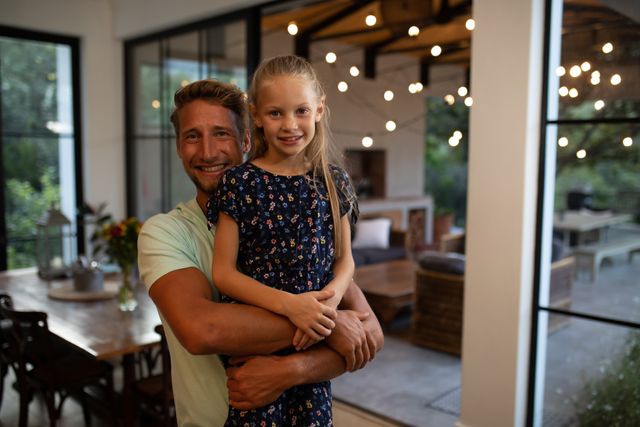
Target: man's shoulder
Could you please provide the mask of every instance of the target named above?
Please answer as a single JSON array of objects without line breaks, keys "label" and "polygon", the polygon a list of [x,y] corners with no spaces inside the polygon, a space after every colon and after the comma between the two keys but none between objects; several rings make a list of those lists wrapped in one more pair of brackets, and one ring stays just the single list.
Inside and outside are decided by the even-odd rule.
[{"label": "man's shoulder", "polygon": [[195,202],[179,203],[175,208],[168,212],[156,214],[146,220],[143,226],[143,231],[160,230],[167,230],[178,231],[178,229],[190,229],[198,226],[198,220],[202,220],[196,216],[202,212],[200,211],[194,211],[194,209],[191,205]]}]

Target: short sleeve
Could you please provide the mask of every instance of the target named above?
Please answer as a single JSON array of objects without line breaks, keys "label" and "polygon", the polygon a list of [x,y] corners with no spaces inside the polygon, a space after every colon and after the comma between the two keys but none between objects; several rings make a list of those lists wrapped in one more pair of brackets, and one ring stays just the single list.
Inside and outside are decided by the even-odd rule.
[{"label": "short sleeve", "polygon": [[238,223],[240,218],[239,212],[240,210],[238,205],[239,201],[239,192],[241,189],[238,184],[239,182],[235,167],[226,172],[220,181],[215,195],[208,200],[206,207],[207,224],[210,229],[215,226],[218,221],[219,212],[223,212],[233,218]]},{"label": "short sleeve", "polygon": [[349,213],[349,220],[352,230],[356,223],[359,215],[359,210],[356,193],[350,178],[345,170],[335,165],[331,165],[331,171],[337,191],[339,199],[340,211],[340,215],[341,217]]}]

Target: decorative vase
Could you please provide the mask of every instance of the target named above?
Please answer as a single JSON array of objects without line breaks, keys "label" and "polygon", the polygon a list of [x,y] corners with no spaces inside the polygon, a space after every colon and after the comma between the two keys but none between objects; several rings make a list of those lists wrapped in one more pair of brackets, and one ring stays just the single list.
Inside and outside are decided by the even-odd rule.
[{"label": "decorative vase", "polygon": [[134,311],[138,305],[135,294],[131,277],[132,271],[132,263],[119,264],[122,271],[122,283],[119,288],[117,297],[120,310],[123,311]]}]

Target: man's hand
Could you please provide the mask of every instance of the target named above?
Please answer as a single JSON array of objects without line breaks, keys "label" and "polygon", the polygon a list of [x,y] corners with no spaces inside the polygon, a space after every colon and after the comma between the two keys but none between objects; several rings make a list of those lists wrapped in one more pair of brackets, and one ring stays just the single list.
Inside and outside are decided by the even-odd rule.
[{"label": "man's hand", "polygon": [[333,332],[327,339],[327,345],[337,352],[345,358],[347,371],[354,371],[362,368],[373,358],[378,350],[377,346],[377,342],[374,338],[375,329],[374,325],[363,323],[371,317],[369,313],[350,310],[340,310],[336,319],[336,327]]},{"label": "man's hand", "polygon": [[230,358],[231,366],[226,370],[230,404],[235,408],[243,410],[254,409],[268,404],[274,401],[287,389],[295,384],[288,382],[291,376],[283,357],[269,355],[265,356],[251,356]]}]

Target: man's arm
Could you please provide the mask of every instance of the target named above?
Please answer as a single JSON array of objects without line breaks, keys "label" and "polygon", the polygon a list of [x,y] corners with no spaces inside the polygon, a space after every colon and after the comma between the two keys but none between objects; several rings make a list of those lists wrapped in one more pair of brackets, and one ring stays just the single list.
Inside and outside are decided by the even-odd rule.
[{"label": "man's arm", "polygon": [[336,377],[345,372],[345,360],[336,352],[323,345],[316,345],[311,349],[286,356],[254,356],[230,360],[232,364],[237,363],[242,365],[232,366],[227,369],[227,382],[229,393],[230,405],[240,409],[251,409],[263,406],[272,402],[287,389],[297,385],[326,381]]},{"label": "man's arm", "polygon": [[208,281],[202,272],[195,268],[185,268],[170,272],[161,277],[151,286],[149,294],[163,317],[185,349],[194,354],[227,354],[232,355],[267,354],[290,346],[296,328],[285,318],[256,307],[240,304],[225,304],[212,301],[211,289]]}]

